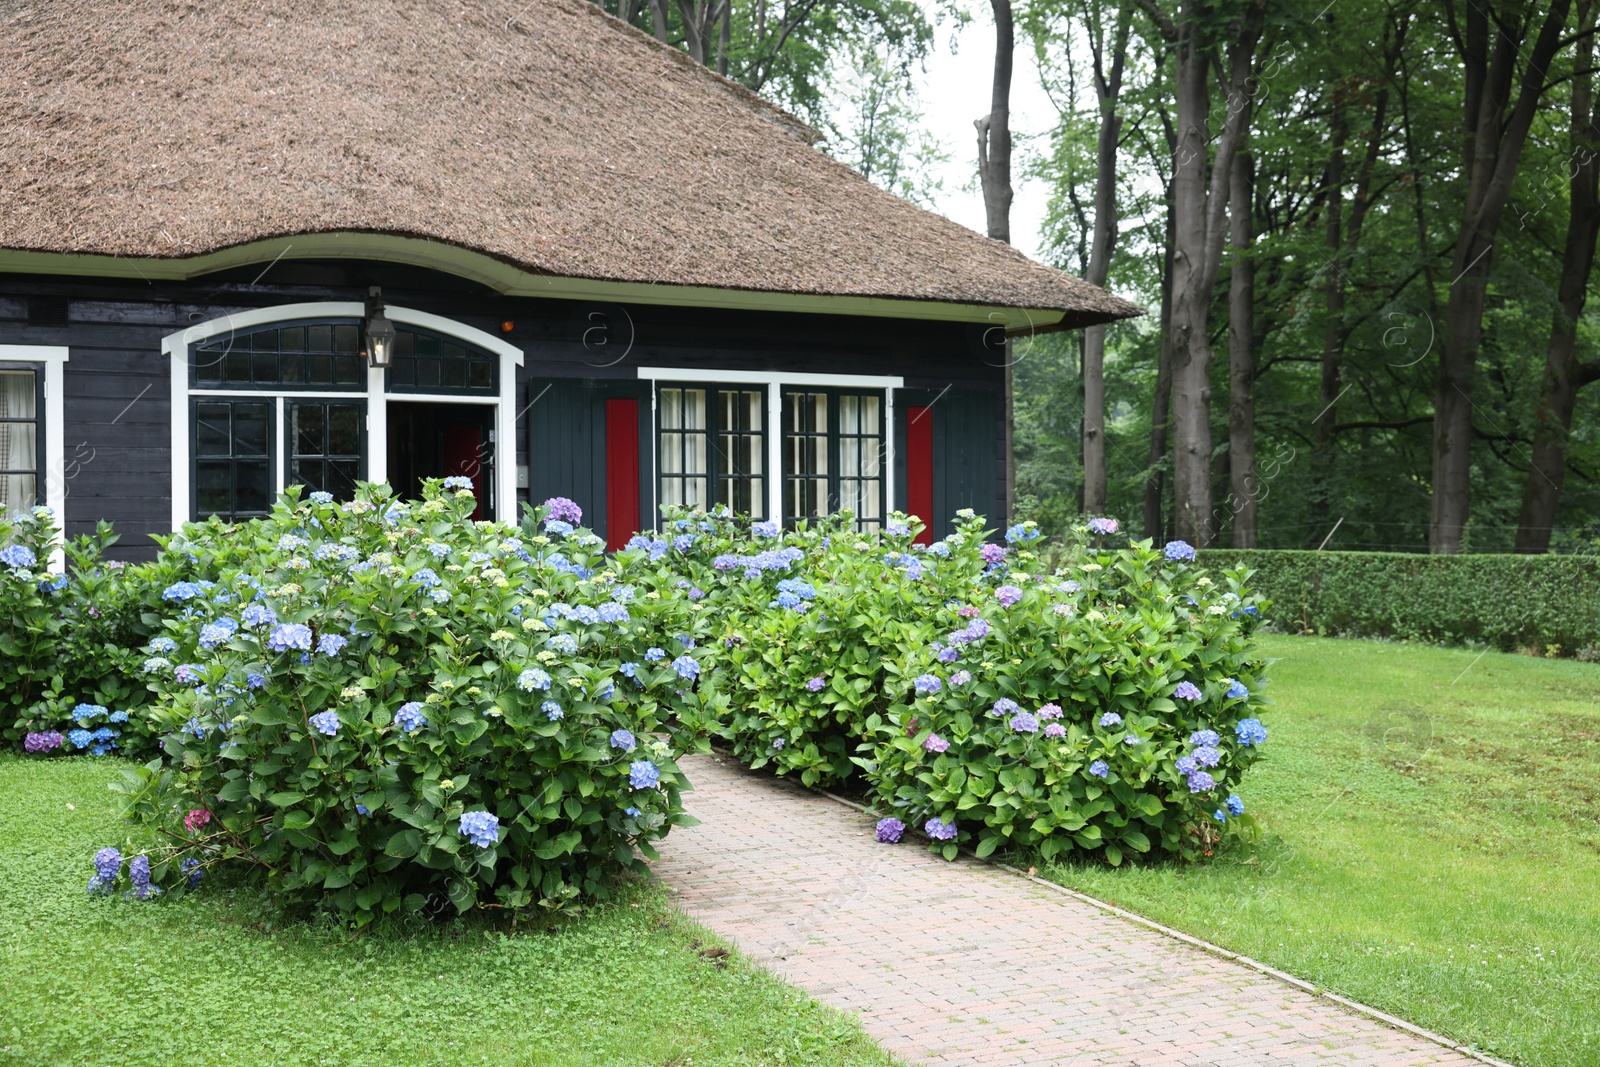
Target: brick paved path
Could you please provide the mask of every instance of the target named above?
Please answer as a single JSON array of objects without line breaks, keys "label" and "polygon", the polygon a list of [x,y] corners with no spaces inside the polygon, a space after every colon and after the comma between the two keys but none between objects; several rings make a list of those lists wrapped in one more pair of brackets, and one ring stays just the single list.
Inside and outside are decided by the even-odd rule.
[{"label": "brick paved path", "polygon": [[961,1065],[1172,1065],[1176,1067],[1246,1067],[1250,1065],[1440,1065],[1480,1067],[1482,1062],[1376,1021],[1253,970],[983,863],[937,860],[919,842],[888,846],[875,842],[871,818],[790,784],[751,774],[722,757],[695,757],[683,766],[696,787],[686,804],[702,825],[671,832],[655,869],[685,912],[823,1003],[858,1013],[866,1029],[882,1046],[914,1063]]}]

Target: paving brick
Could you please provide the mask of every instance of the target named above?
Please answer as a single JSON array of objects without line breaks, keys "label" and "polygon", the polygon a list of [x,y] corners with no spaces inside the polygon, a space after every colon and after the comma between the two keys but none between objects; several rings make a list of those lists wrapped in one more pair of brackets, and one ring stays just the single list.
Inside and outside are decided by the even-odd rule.
[{"label": "paving brick", "polygon": [[682,910],[821,1002],[859,1014],[864,1028],[887,1049],[913,1062],[952,1067],[1250,1067],[1479,1067],[1481,1062],[1294,988],[1261,973],[976,861],[945,862],[912,842],[893,847],[876,843],[868,816],[784,782],[749,773],[720,756],[687,759],[683,766],[696,788],[685,800],[700,826],[676,829],[662,844],[655,870]]}]

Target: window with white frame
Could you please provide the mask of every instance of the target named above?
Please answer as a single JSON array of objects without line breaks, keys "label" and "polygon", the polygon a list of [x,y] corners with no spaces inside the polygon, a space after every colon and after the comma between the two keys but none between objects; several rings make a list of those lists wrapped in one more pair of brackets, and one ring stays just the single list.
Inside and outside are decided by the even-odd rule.
[{"label": "window with white frame", "polygon": [[784,521],[788,523],[849,509],[855,516],[858,529],[876,530],[884,519],[886,438],[885,401],[882,393],[847,389],[798,386],[783,390]]},{"label": "window with white frame", "polygon": [[674,384],[660,386],[657,400],[660,501],[664,505],[705,510],[720,504],[760,520],[767,516],[766,463],[766,389],[760,386]]},{"label": "window with white frame", "polygon": [[0,517],[22,513],[43,502],[41,489],[45,476],[45,452],[43,436],[43,377],[41,366],[18,363],[0,363]]}]

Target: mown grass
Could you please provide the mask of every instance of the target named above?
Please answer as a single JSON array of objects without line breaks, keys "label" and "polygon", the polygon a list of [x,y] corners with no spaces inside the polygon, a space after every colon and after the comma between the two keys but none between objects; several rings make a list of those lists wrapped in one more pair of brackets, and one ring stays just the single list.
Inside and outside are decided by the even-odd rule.
[{"label": "mown grass", "polygon": [[0,1063],[11,1065],[199,1064],[570,1065],[886,1065],[894,1062],[865,1037],[859,1026],[734,955],[722,959],[711,936],[668,909],[661,889],[642,884],[617,903],[541,929],[512,933],[470,925],[353,934],[328,926],[292,921],[265,933],[254,922],[254,893],[213,887],[184,899],[147,902],[85,897],[92,851],[125,836],[105,786],[116,765],[107,759],[30,762],[0,756]]},{"label": "mown grass", "polygon": [[1267,753],[1240,791],[1263,829],[1259,841],[1200,867],[1050,865],[1042,875],[1245,954],[1526,1067],[1589,1067],[1600,1062],[1600,666],[1403,644],[1268,636],[1272,705],[1261,717],[1271,732]]}]

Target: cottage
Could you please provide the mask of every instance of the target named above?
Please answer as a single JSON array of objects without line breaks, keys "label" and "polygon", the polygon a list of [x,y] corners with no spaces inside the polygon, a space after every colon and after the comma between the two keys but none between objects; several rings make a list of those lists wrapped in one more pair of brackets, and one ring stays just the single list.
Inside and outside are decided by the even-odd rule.
[{"label": "cottage", "polygon": [[357,480],[384,480],[409,494],[428,476],[473,475],[483,517],[515,519],[521,502],[569,495],[613,545],[654,522],[661,505],[721,505],[786,522],[848,506],[867,527],[898,507],[944,522],[960,507],[1005,512],[1005,338],[1137,315],[1137,307],[879,190],[813,147],[814,133],[789,115],[580,0],[264,0],[260,1],[16,0],[0,18],[0,510],[49,503],[74,535],[111,519],[129,559],[151,552],[149,537],[196,518],[258,516],[292,483],[345,496]]}]

